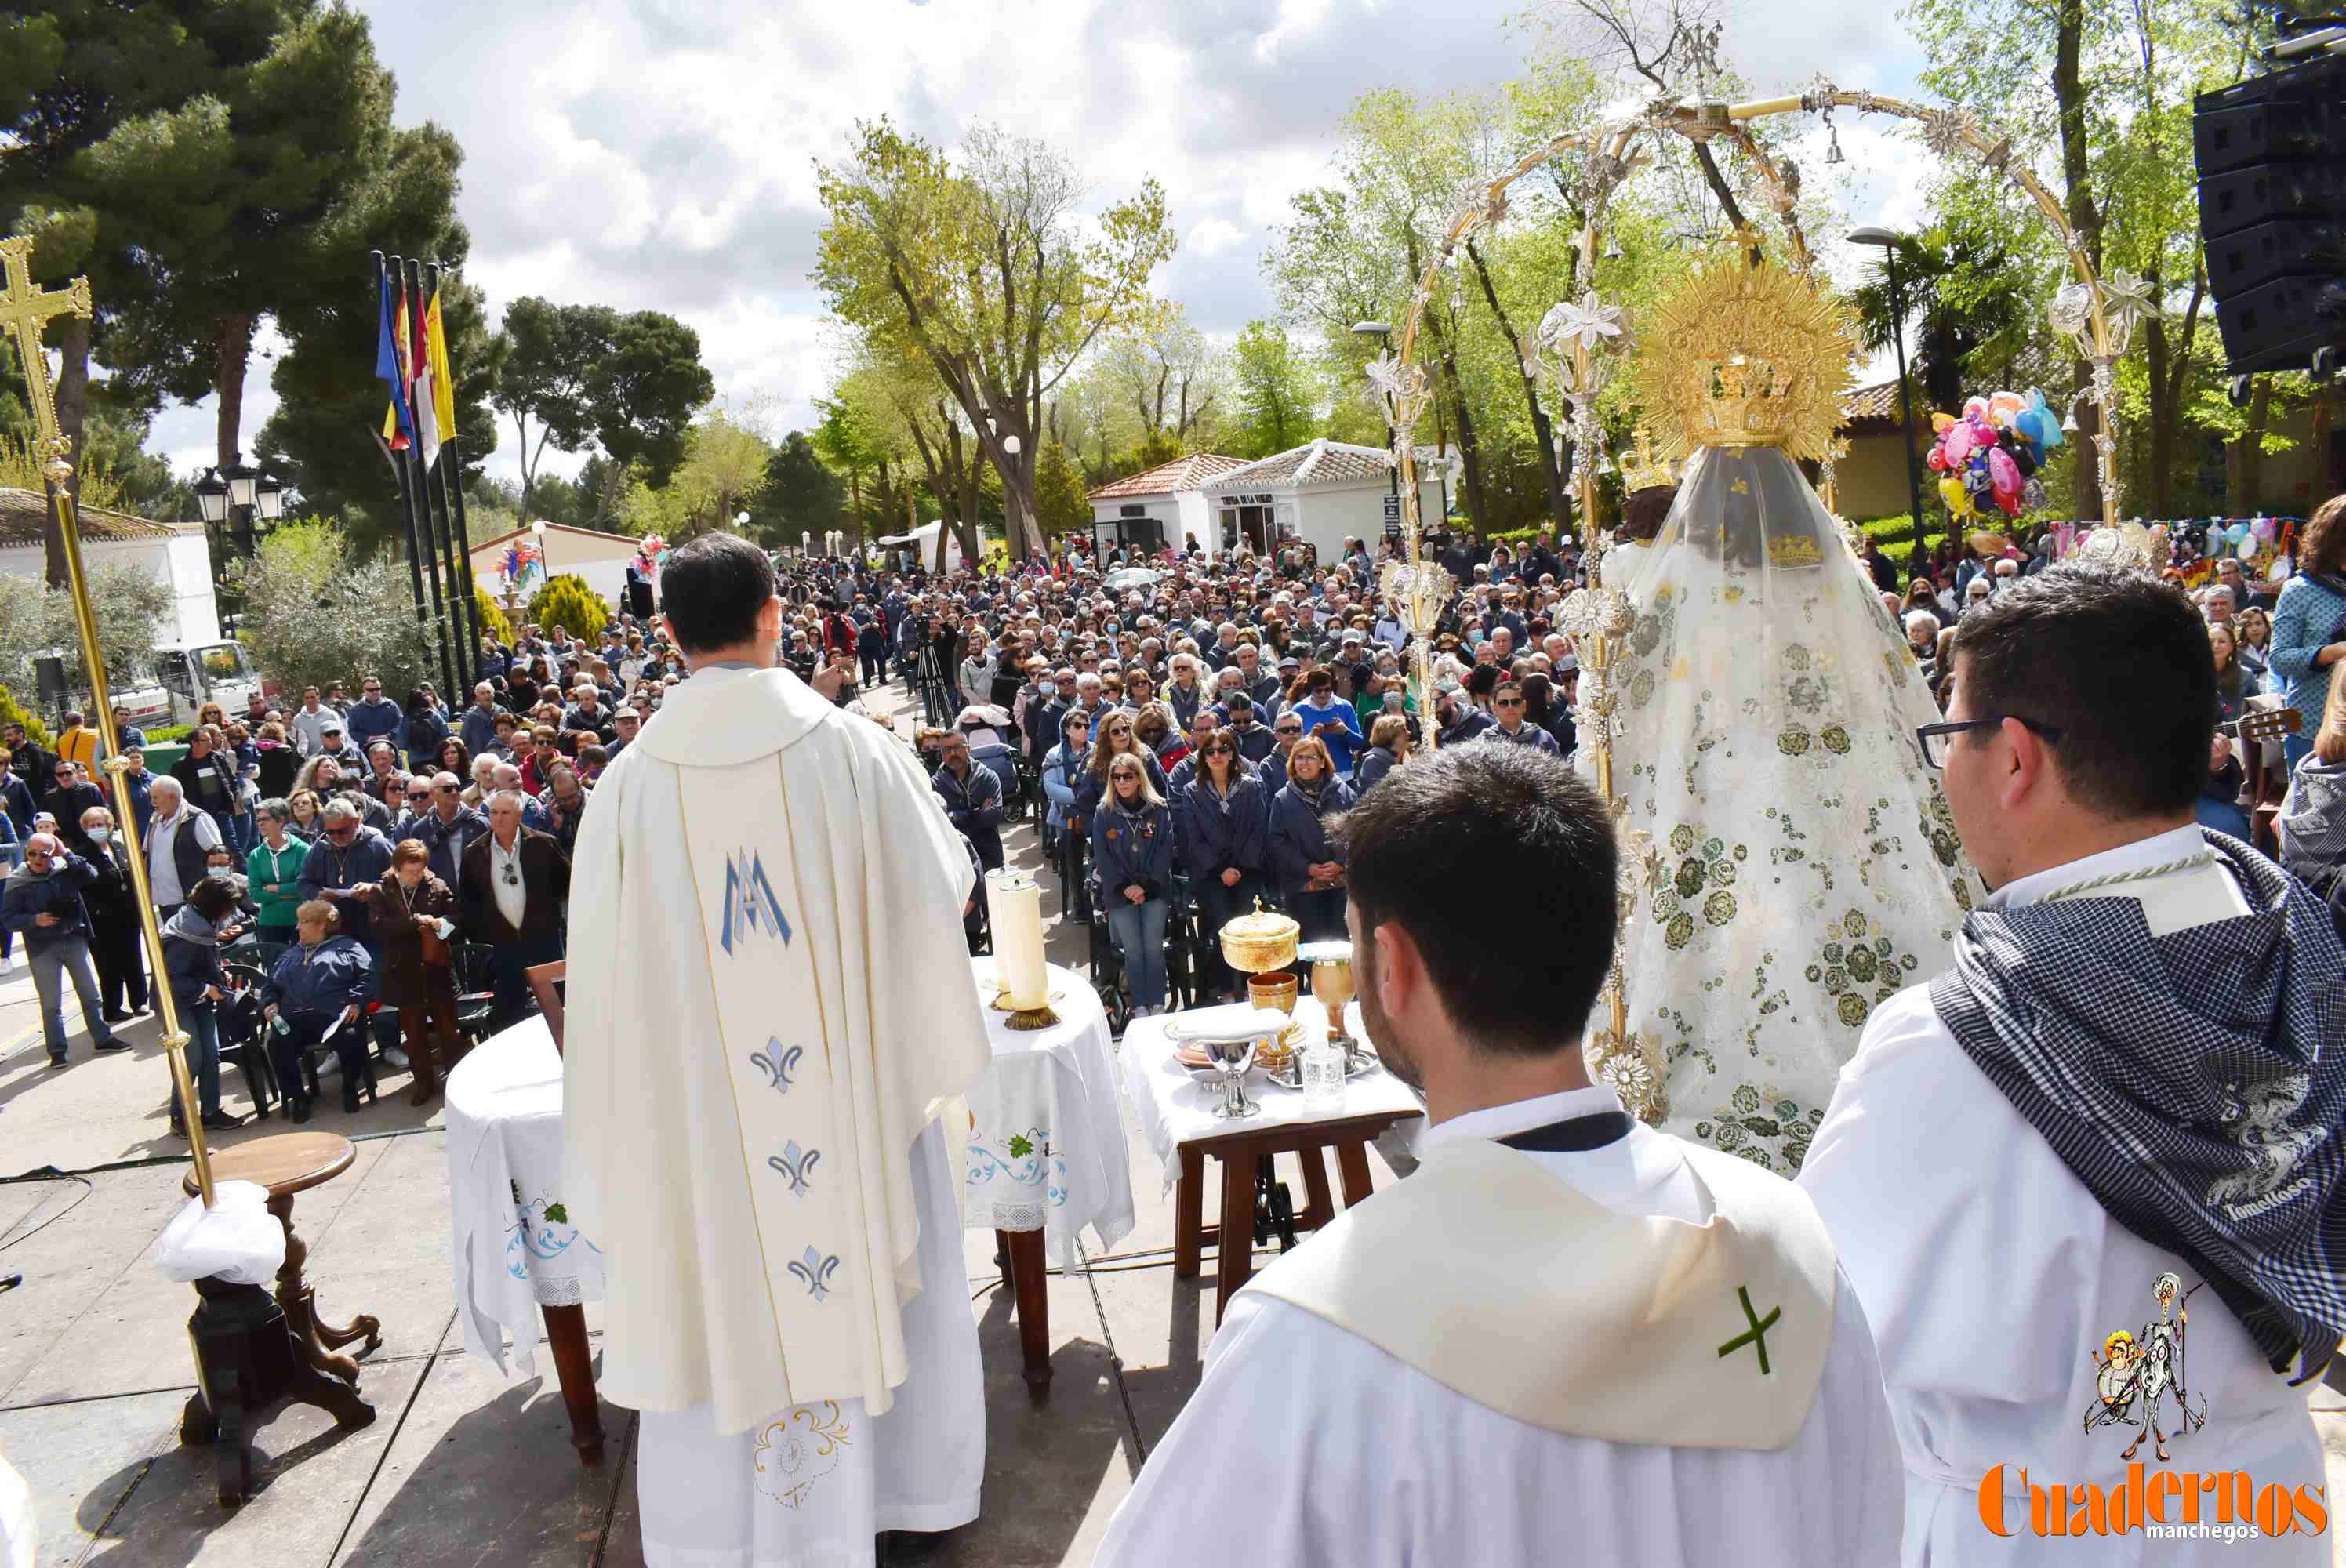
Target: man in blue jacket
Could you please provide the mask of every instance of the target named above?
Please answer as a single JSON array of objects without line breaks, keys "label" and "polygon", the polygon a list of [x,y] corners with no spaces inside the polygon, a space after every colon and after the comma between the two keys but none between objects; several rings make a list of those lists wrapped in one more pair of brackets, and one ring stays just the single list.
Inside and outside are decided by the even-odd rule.
[{"label": "man in blue jacket", "polygon": [[372,675],[363,677],[362,700],[352,705],[347,716],[349,741],[362,754],[377,739],[390,740],[395,747],[404,720],[404,713],[397,702],[385,696],[381,677]]},{"label": "man in blue jacket", "polygon": [[[381,945],[372,927],[371,905],[382,878],[389,873],[393,844],[380,830],[365,825],[356,806],[339,796],[326,803],[321,813],[322,830],[304,860],[300,885],[305,901],[321,901],[336,910],[339,932],[366,950],[372,971],[380,969]],[[386,1007],[374,1013],[374,1033],[386,1060],[396,1067],[407,1064],[398,1051],[397,1013]]]},{"label": "man in blue jacket", "polygon": [[973,764],[965,737],[949,730],[941,744],[942,764],[932,777],[932,788],[944,802],[949,821],[970,839],[987,871],[1003,867],[1004,850],[999,829],[1005,813],[1001,780],[991,768]]},{"label": "man in blue jacket", "polygon": [[96,1051],[111,1052],[128,1048],[104,1020],[89,939],[91,925],[79,894],[97,879],[96,870],[76,855],[66,852],[57,836],[40,831],[25,841],[24,862],[8,878],[0,895],[0,923],[23,937],[34,977],[50,1065],[62,1066],[66,1059],[66,1040],[62,1013],[61,976],[69,974]]}]

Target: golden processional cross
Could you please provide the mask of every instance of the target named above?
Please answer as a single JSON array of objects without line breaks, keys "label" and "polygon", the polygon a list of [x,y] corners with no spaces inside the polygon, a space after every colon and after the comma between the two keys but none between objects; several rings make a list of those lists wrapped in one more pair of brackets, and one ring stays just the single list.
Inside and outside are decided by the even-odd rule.
[{"label": "golden processional cross", "polygon": [[[48,321],[69,315],[87,320],[94,312],[88,279],[76,277],[64,290],[38,290],[30,278],[31,235],[0,239],[0,331],[14,339],[26,382],[36,435],[32,452],[47,483],[63,544],[96,723],[104,744],[117,822],[126,826],[136,822],[127,779],[128,765],[113,718],[104,660],[82,559],[74,498],[67,486],[73,475],[72,442],[59,431],[42,336]],[[158,983],[154,991],[182,1120],[190,1143],[199,1186],[207,1208],[214,1197],[208,1145],[186,1054],[190,1037],[180,1028],[169,986]],[[132,841],[126,859],[141,915],[151,973],[160,978],[167,970],[144,855]]]}]

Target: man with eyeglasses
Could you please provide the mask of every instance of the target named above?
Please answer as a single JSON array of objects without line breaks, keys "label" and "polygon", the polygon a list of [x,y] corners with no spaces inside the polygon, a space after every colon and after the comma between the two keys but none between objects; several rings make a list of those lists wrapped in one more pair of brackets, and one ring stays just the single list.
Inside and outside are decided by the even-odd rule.
[{"label": "man with eyeglasses", "polygon": [[68,850],[55,834],[40,831],[26,840],[23,863],[10,874],[0,895],[0,923],[22,937],[34,978],[50,1066],[65,1065],[68,1045],[62,1015],[62,978],[69,975],[96,1052],[113,1052],[128,1048],[104,1018],[89,938],[91,924],[80,893],[97,878],[94,867]]},{"label": "man with eyeglasses", "polygon": [[1556,738],[1545,728],[1525,722],[1526,701],[1522,686],[1508,680],[1498,687],[1493,702],[1497,722],[1480,737],[1484,743],[1524,746],[1553,755],[1561,755]]},{"label": "man with eyeglasses", "polygon": [[385,695],[382,681],[376,676],[367,676],[362,682],[362,698],[352,707],[347,716],[348,732],[352,742],[363,752],[369,750],[377,739],[395,743],[404,718],[399,704]]},{"label": "man with eyeglasses", "polygon": [[41,801],[41,808],[56,817],[61,835],[69,849],[84,859],[92,858],[97,851],[80,829],[81,819],[89,809],[105,806],[105,794],[95,783],[89,782],[81,768],[75,763],[60,759],[55,770],[55,789]]},{"label": "man with eyeglasses", "polygon": [[[338,914],[338,932],[354,940],[370,954],[370,977],[379,974],[382,945],[372,921],[372,903],[381,881],[390,870],[393,844],[383,832],[365,823],[358,805],[339,794],[325,803],[321,813],[321,830],[303,859],[300,882],[303,901],[319,901],[331,904]],[[407,1060],[398,1049],[397,1013],[387,1008],[374,1013],[374,1033],[385,1060],[395,1067],[404,1067]]]},{"label": "man with eyeglasses", "polygon": [[[2248,1475],[2317,1476],[2324,1461],[2302,1385],[2321,1375],[2346,1329],[2346,1165],[2335,1149],[2346,1102],[2346,948],[2321,902],[2259,853],[2194,820],[2218,701],[2204,626],[2182,593],[2144,574],[2072,564],[2001,588],[1956,625],[1947,719],[1918,730],[1965,851],[1994,892],[1964,920],[1953,950],[1872,1011],[1800,1172],[1875,1332],[1883,1382],[1907,1461],[1907,1563],[1983,1560],[1981,1524],[1992,1507],[2025,1530],[2027,1491],[2004,1466],[2023,1455],[2055,1456],[2076,1496],[2124,1492],[2135,1456]],[[2140,1376],[2113,1380],[2097,1353],[2113,1328],[2145,1323]],[[2014,1334],[1954,1348],[1984,1282]],[[2327,1563],[2329,1543],[2304,1533],[2266,1542],[2263,1561]],[[2178,1555],[2188,1563],[2230,1560],[2221,1543]]]}]

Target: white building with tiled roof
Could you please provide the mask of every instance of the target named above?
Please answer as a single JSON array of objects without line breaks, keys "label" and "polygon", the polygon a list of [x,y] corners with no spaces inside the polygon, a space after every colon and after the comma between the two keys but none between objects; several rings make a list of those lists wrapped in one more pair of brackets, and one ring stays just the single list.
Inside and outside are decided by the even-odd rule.
[{"label": "white building with tiled roof", "polygon": [[[219,642],[221,636],[208,544],[201,524],[158,521],[85,505],[76,511],[85,563],[90,571],[109,564],[135,565],[171,589],[174,608],[156,633],[164,644]],[[0,572],[44,580],[46,572],[46,530],[50,504],[44,493],[0,486]]]},{"label": "white building with tiled roof", "polygon": [[[1210,548],[1215,555],[1241,547],[1261,554],[1274,551],[1280,541],[1292,540],[1315,546],[1322,562],[1337,560],[1348,537],[1372,544],[1384,532],[1389,517],[1398,528],[1399,501],[1387,450],[1320,439],[1219,474],[1206,494],[1218,526]],[[1446,481],[1452,460],[1429,447],[1417,453],[1421,517],[1428,527],[1437,526],[1446,513]]]},{"label": "white building with tiled roof", "polygon": [[[1242,547],[1261,555],[1290,540],[1314,545],[1324,561],[1336,560],[1347,536],[1372,543],[1382,531],[1387,514],[1399,514],[1387,450],[1321,439],[1251,462],[1209,453],[1193,454],[1092,491],[1095,545],[1108,553],[1120,545],[1138,556],[1164,548],[1202,547],[1212,559]],[[1431,448],[1420,448],[1421,516],[1432,527],[1446,511],[1446,479],[1452,461]]]},{"label": "white building with tiled roof", "polygon": [[1247,460],[1214,453],[1195,453],[1118,480],[1088,493],[1095,514],[1093,539],[1095,549],[1106,555],[1121,545],[1129,553],[1145,555],[1168,547],[1185,551],[1192,542],[1212,551],[1210,515],[1203,492],[1221,473],[1245,466]]}]

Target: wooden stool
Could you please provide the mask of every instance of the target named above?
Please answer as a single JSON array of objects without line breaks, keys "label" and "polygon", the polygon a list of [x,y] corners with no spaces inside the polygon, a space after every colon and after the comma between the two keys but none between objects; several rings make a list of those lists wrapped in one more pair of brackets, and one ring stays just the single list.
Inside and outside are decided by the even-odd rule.
[{"label": "wooden stool", "polygon": [[[1366,1145],[1413,1112],[1397,1111],[1331,1121],[1280,1124],[1239,1130],[1180,1144],[1176,1198],[1174,1273],[1179,1278],[1199,1274],[1203,1247],[1212,1241],[1219,1248],[1217,1326],[1231,1298],[1250,1278],[1258,1161],[1282,1153],[1297,1154],[1302,1164],[1307,1202],[1294,1220],[1298,1230],[1322,1227],[1335,1217],[1322,1151],[1335,1151],[1346,1208],[1365,1200],[1372,1191]],[[1222,1163],[1223,1176],[1219,1224],[1203,1225],[1203,1159],[1209,1155]]]},{"label": "wooden stool", "polygon": [[[359,1367],[352,1357],[338,1353],[341,1348],[362,1338],[366,1353],[381,1348],[380,1322],[373,1315],[361,1314],[340,1329],[319,1320],[312,1288],[303,1277],[308,1247],[293,1229],[292,1216],[294,1196],[341,1176],[354,1162],[355,1145],[339,1134],[304,1131],[253,1140],[213,1154],[211,1164],[215,1182],[249,1181],[268,1189],[268,1210],[279,1219],[286,1238],[285,1260],[278,1274],[275,1293],[294,1341],[299,1363],[321,1378],[297,1380],[295,1399],[327,1409],[346,1425],[364,1425],[374,1413],[356,1394]],[[198,1191],[192,1169],[183,1179],[183,1189],[191,1196]]]}]

